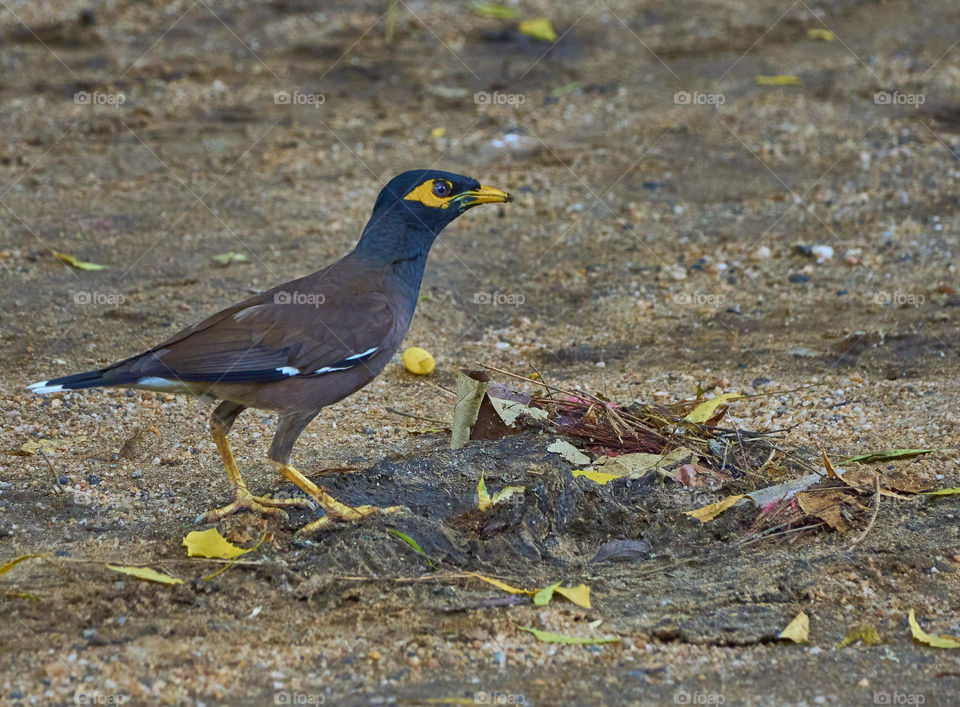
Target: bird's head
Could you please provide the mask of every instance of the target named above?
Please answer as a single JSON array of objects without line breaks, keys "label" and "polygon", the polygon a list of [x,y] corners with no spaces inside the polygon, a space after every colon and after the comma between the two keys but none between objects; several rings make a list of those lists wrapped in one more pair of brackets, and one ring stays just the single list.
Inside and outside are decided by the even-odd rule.
[{"label": "bird's head", "polygon": [[421,250],[425,253],[441,230],[469,208],[485,203],[499,203],[512,201],[510,195],[498,189],[481,185],[476,179],[441,170],[423,169],[404,172],[390,180],[380,192],[358,248],[362,246],[388,250],[403,254],[409,251]]}]

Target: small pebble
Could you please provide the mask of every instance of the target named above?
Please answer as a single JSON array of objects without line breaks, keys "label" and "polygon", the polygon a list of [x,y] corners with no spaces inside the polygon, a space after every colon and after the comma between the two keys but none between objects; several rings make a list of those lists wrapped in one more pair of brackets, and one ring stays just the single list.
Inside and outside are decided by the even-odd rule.
[{"label": "small pebble", "polygon": [[811,251],[813,256],[817,257],[817,262],[820,263],[832,258],[834,255],[834,250],[831,246],[823,245],[817,245],[812,247]]}]

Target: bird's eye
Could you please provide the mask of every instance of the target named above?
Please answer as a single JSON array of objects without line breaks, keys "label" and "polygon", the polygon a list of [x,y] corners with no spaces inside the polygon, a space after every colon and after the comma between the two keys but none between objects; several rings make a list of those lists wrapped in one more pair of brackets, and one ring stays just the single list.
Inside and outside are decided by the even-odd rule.
[{"label": "bird's eye", "polygon": [[451,185],[447,182],[438,180],[434,182],[432,190],[433,194],[437,197],[443,198],[446,197],[451,193],[452,189]]}]

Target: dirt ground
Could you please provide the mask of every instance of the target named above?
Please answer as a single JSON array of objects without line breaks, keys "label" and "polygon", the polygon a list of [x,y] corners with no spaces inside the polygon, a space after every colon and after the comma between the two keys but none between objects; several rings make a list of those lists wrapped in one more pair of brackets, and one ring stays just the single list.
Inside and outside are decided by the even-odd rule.
[{"label": "dirt ground", "polygon": [[[556,437],[532,433],[448,450],[455,372],[479,361],[627,403],[692,397],[698,388],[768,394],[731,405],[726,423],[750,430],[784,428],[782,442],[816,464],[821,443],[833,458],[898,447],[941,447],[938,453],[889,466],[940,488],[960,485],[956,386],[960,343],[960,286],[954,256],[960,244],[960,8],[954,1],[658,2],[513,3],[523,18],[550,17],[560,39],[553,44],[522,35],[513,21],[477,16],[466,3],[399,2],[392,45],[385,40],[385,2],[6,2],[0,10],[0,157],[2,450],[48,439],[45,454],[0,456],[0,564],[26,552],[56,555],[24,562],[0,578],[0,702],[12,704],[955,704],[960,690],[960,653],[913,643],[905,617],[912,608],[928,632],[960,635],[960,544],[956,497],[880,504],[873,526],[864,512],[845,535],[820,529],[747,542],[757,509],[740,505],[705,525],[682,513],[707,500],[654,477],[597,486],[545,449]],[[229,501],[230,489],[205,424],[211,405],[150,393],[86,391],[40,398],[23,391],[28,383],[107,364],[141,350],[220,307],[329,263],[355,243],[380,187],[396,172],[433,165],[473,176],[516,195],[516,203],[474,210],[446,229],[433,250],[408,344],[426,347],[438,361],[433,375],[415,378],[396,360],[372,385],[315,419],[295,449],[295,464],[349,503],[403,504],[408,511],[300,539],[293,532],[315,516],[296,512],[287,523],[244,514],[220,522],[221,533],[257,550],[209,582],[217,562],[187,558],[181,542],[199,512]],[[240,467],[255,490],[293,494],[264,458],[276,419],[248,410],[231,435]],[[558,600],[541,607],[462,575],[476,571],[524,587],[586,583],[593,590],[591,610]],[[174,588],[125,578],[103,565],[148,564],[185,580]],[[475,508],[481,471],[488,487],[525,486],[518,500],[483,514]],[[621,640],[600,645],[547,645],[517,627]],[[775,637],[801,609],[811,617],[808,645],[786,644]],[[875,626],[884,643],[835,647],[861,621]],[[109,268],[87,272],[63,265],[51,249]],[[417,540],[436,567],[388,531],[392,527]],[[755,488],[784,480],[759,472],[741,482]],[[794,76],[793,85],[764,85],[757,76]],[[224,267],[212,258],[226,252],[247,256]],[[615,539],[631,551],[603,559]]]}]

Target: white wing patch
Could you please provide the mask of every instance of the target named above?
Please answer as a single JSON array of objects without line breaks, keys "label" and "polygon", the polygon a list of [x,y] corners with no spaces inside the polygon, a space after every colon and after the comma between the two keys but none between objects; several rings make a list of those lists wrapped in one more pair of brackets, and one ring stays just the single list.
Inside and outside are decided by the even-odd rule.
[{"label": "white wing patch", "polygon": [[379,346],[375,346],[362,353],[353,355],[345,359],[345,361],[351,361],[369,356],[378,350]]},{"label": "white wing patch", "polygon": [[315,371],[310,375],[317,375],[327,373],[347,370],[356,366],[362,363],[377,351],[379,350],[380,346],[375,346],[361,353],[352,355],[333,365],[320,368]]},{"label": "white wing patch", "polygon": [[298,368],[290,366],[286,366],[282,367],[279,367],[275,369],[282,374],[288,376],[295,376],[300,374],[300,370]]},{"label": "white wing patch", "polygon": [[354,366],[336,367],[332,367],[328,366],[316,370],[313,374],[319,374],[331,372],[347,370]]}]

